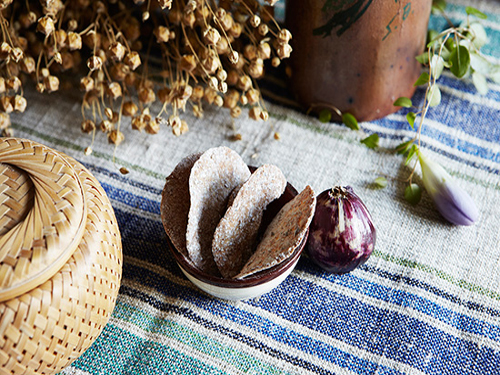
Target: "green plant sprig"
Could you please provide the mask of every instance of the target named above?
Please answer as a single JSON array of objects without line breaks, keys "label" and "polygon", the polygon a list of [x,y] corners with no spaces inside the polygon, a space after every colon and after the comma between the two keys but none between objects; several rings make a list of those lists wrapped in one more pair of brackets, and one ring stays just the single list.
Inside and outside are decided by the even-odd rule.
[{"label": "green plant sprig", "polygon": [[[481,55],[480,50],[487,40],[486,32],[480,23],[470,21],[471,15],[480,19],[487,19],[486,15],[475,8],[466,7],[467,19],[465,24],[458,26],[452,26],[441,32],[429,30],[427,49],[423,54],[417,56],[417,60],[428,67],[427,71],[423,71],[413,86],[427,85],[423,102],[416,112],[412,111],[407,113],[406,118],[411,129],[415,130],[415,123],[417,116],[420,116],[417,129],[413,138],[396,146],[395,151],[406,156],[405,165],[413,164],[404,196],[407,201],[412,204],[417,204],[421,196],[421,188],[412,181],[418,162],[417,157],[421,144],[421,134],[426,116],[430,108],[439,105],[441,101],[441,93],[437,81],[446,67],[455,77],[461,79],[472,76],[472,80],[478,92],[484,95],[488,90],[487,78],[500,84],[500,65],[492,65]],[[395,107],[414,108],[412,101],[406,97],[400,97],[394,103]],[[442,0],[433,1],[433,10],[441,13],[451,23],[444,13],[446,3]]]}]

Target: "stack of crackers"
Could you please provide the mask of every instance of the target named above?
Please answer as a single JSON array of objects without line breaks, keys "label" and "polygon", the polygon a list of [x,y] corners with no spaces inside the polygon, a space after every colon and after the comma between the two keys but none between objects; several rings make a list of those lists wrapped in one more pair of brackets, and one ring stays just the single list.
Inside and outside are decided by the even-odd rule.
[{"label": "stack of crackers", "polygon": [[167,234],[175,248],[193,263],[195,267],[208,274],[223,278],[242,279],[273,267],[288,259],[303,240],[314,214],[316,203],[314,191],[308,186],[280,209],[260,239],[258,235],[264,211],[269,204],[280,197],[285,190],[287,182],[279,168],[273,165],[263,165],[252,172],[237,153],[226,147],[217,147],[198,154],[194,154],[184,158],[167,178],[162,194],[161,209],[162,221]]}]

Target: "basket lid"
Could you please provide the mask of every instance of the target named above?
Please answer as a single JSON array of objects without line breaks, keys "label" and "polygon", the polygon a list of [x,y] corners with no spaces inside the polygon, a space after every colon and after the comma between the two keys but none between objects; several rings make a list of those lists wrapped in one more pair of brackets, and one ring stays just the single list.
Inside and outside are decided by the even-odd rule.
[{"label": "basket lid", "polygon": [[20,295],[38,286],[53,276],[68,260],[76,249],[83,235],[87,216],[84,190],[76,173],[70,164],[56,151],[32,141],[13,138],[1,138],[0,143],[0,301],[4,301]]}]

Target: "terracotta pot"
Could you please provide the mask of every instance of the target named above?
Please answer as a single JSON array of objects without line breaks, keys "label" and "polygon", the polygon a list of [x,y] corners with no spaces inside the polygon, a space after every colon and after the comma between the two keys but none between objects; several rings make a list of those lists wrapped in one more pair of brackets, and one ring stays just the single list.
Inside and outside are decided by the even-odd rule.
[{"label": "terracotta pot", "polygon": [[397,110],[392,104],[400,96],[412,97],[415,89],[413,85],[421,71],[421,66],[414,58],[424,51],[428,22],[432,0],[286,0],[286,26],[293,34],[292,45],[294,50],[289,62],[291,70],[290,86],[298,101],[307,109],[311,109],[316,112],[331,105],[345,112],[351,112],[359,121],[367,121],[382,117]]}]

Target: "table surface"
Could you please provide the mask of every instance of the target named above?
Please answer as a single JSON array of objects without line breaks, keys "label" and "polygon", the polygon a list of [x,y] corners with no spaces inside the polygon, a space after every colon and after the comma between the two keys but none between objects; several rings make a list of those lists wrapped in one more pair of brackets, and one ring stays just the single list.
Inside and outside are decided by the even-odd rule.
[{"label": "table surface", "polygon": [[[359,142],[363,135],[336,124],[326,124],[279,103],[286,88],[284,81],[267,77],[274,90],[266,91],[269,123],[249,121],[245,113],[233,124],[226,110],[208,108],[203,119],[187,116],[191,131],[177,138],[165,126],[155,137],[125,128],[126,141],[115,151],[98,133],[90,156],[82,152],[91,142],[91,137],[80,132],[80,92],[70,92],[42,95],[27,91],[29,107],[25,114],[13,116],[14,135],[44,143],[77,158],[97,177],[111,199],[121,231],[124,257],[122,284],[113,315],[98,340],[64,374],[322,374],[496,374],[500,372],[500,143],[500,85],[491,84],[487,96],[478,95],[469,79],[460,82],[447,73],[439,81],[444,103],[430,111],[422,136],[422,144],[427,154],[446,168],[475,201],[481,213],[479,221],[471,227],[455,227],[444,221],[425,192],[421,203],[414,208],[401,197],[409,171],[401,156],[389,151],[412,136],[403,111],[360,126],[365,133],[377,132],[380,136],[380,150],[372,151]],[[184,156],[222,145],[231,147],[251,165],[277,164],[291,184],[301,191],[309,183],[317,194],[334,185],[351,185],[371,211],[377,231],[377,245],[368,263],[343,276],[324,273],[304,255],[291,275],[276,289],[256,299],[234,302],[215,299],[200,291],[184,277],[166,248],[166,239],[160,217],[161,192],[166,177]],[[493,61],[500,62],[500,2],[479,0],[473,4],[489,16],[484,23],[491,41],[482,50]],[[464,20],[466,0],[455,0],[448,13],[452,20]],[[388,187],[374,190],[372,183],[377,176],[388,176]],[[238,142],[231,139],[235,131],[243,136]],[[118,171],[123,165],[131,172],[125,176]],[[418,90],[414,100],[422,101],[422,90]],[[274,140],[275,131],[282,139]]]}]

